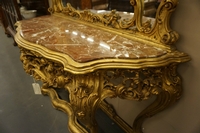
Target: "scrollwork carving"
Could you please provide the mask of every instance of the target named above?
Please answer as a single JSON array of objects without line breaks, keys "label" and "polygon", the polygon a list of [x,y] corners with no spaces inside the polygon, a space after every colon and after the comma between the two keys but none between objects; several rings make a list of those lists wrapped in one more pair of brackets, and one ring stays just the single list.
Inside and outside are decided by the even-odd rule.
[{"label": "scrollwork carving", "polygon": [[[70,114],[71,123],[70,128],[75,131],[86,132],[74,119],[78,119],[82,123],[93,133],[97,132],[97,124],[95,120],[95,113],[98,107],[104,106],[101,103],[105,98],[110,97],[119,97],[123,99],[136,100],[145,100],[149,98],[153,95],[157,97],[155,101],[139,114],[136,118],[131,129],[126,129],[126,131],[132,131],[130,132],[142,133],[142,124],[145,119],[154,115],[168,107],[174,103],[180,98],[182,90],[181,85],[181,80],[176,71],[177,64],[175,63],[165,66],[149,68],[131,69],[101,69],[87,74],[79,75],[69,73],[65,71],[62,64],[52,60],[45,58],[38,53],[33,51],[28,50],[20,47],[21,52],[21,56],[20,58],[23,63],[24,68],[27,73],[34,76],[38,80],[42,80],[44,84],[42,90],[44,94],[49,94],[52,100],[53,105],[60,110],[61,110]],[[55,90],[53,90],[57,88],[64,88],[68,90],[70,99],[70,103],[60,99],[58,97]],[[121,121],[119,117],[116,117],[116,113],[113,109],[112,111],[105,111],[111,116],[115,116],[117,121],[123,127],[127,128],[130,126],[125,126],[124,127],[125,123]],[[106,109],[106,106],[101,108]]]},{"label": "scrollwork carving", "polygon": [[63,6],[61,0],[51,0],[52,4],[51,2],[52,6],[47,10],[51,13],[58,12],[61,12],[63,10]]},{"label": "scrollwork carving", "polygon": [[71,82],[71,78],[70,74],[65,71],[64,72],[63,65],[57,62],[49,60],[41,56],[39,53],[31,51],[28,50],[20,47],[21,53],[20,60],[22,61],[25,72],[33,76],[36,80],[40,80],[48,84],[49,87],[59,88],[63,88],[64,86],[70,82]]},{"label": "scrollwork carving", "polygon": [[90,132],[96,132],[96,130],[97,124],[95,120],[94,115],[99,104],[102,99],[101,100],[101,95],[99,85],[99,75],[97,72],[93,72],[95,73],[92,73],[84,75],[74,75],[74,79],[72,85],[73,87],[69,89],[70,95],[70,102],[75,114],[80,121],[81,122],[83,122],[86,127],[92,131]]},{"label": "scrollwork carving", "polygon": [[170,45],[173,44],[177,41],[179,37],[178,33],[174,31],[170,28],[169,21],[170,21],[170,17],[172,13],[176,8],[177,4],[177,0],[162,0],[159,7],[158,7],[155,20],[156,20],[155,24],[152,26],[151,30],[147,30],[149,31],[145,33],[148,35],[150,35],[151,38],[153,39],[153,38],[160,43],[166,44]]},{"label": "scrollwork carving", "polygon": [[[142,100],[147,99],[152,95],[158,95],[160,92],[162,88],[162,83],[161,74],[162,76],[161,70],[163,68],[145,68],[147,69],[133,70],[113,70],[113,74],[114,74],[112,77],[108,76],[108,73],[105,77],[105,83],[104,88],[106,89],[110,89],[114,91],[115,91],[116,96],[117,96],[124,99],[135,100]],[[117,79],[121,79],[121,82],[118,81],[118,84],[113,84],[114,80],[119,80]]]}]

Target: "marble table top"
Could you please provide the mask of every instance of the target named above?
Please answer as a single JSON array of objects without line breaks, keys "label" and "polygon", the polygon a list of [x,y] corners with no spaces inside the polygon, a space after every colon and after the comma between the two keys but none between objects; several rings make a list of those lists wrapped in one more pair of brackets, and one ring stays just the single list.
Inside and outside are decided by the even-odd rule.
[{"label": "marble table top", "polygon": [[79,23],[75,23],[71,21],[57,16],[51,15],[39,17],[27,20],[21,20],[21,28],[20,35],[26,40],[37,45],[41,45],[51,50],[63,53],[69,55],[74,61],[79,62],[86,62],[94,60],[109,58],[139,59],[144,58],[152,58],[162,56],[168,52],[158,47],[148,45],[144,43],[138,41],[134,41],[121,36],[117,34],[111,33],[103,30]]}]

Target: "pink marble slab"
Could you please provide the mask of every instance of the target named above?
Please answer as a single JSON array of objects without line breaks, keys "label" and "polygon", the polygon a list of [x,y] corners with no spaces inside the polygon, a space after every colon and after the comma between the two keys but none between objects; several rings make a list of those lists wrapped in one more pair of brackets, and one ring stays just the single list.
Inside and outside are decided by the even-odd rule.
[{"label": "pink marble slab", "polygon": [[86,62],[99,59],[110,58],[126,58],[130,59],[147,58],[152,58],[164,55],[167,52],[157,47],[151,46],[146,44],[131,40],[121,36],[96,28],[84,25],[79,23],[75,23],[60,17],[48,15],[49,16],[44,16],[35,18],[28,20],[22,20],[21,23],[21,32],[20,30],[21,35],[24,39],[37,45],[41,45],[49,49],[69,55],[72,59],[78,62]]}]

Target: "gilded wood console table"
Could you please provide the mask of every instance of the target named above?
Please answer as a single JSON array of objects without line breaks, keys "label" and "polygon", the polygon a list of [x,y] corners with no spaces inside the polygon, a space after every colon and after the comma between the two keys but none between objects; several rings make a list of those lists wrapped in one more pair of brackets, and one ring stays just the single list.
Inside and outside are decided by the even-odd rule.
[{"label": "gilded wood console table", "polygon": [[[28,20],[24,20],[17,23],[17,32],[15,39],[21,51],[21,59],[25,71],[36,79],[42,81],[43,85],[41,89],[43,94],[48,94],[52,101],[54,107],[68,114],[69,118],[68,127],[72,133],[85,133],[87,132],[96,133],[98,128],[94,115],[96,111],[99,107],[112,116],[113,114],[107,110],[108,104],[103,100],[108,97],[117,97],[130,100],[145,100],[152,96],[157,96],[156,100],[139,114],[134,121],[132,126],[127,125],[122,121],[116,120],[121,127],[127,132],[138,133],[142,133],[142,124],[146,118],[153,116],[173,104],[180,98],[182,90],[181,84],[181,80],[177,73],[176,69],[179,64],[190,60],[190,57],[186,54],[177,50],[173,44],[178,40],[178,34],[169,27],[169,17],[177,4],[177,0],[163,0],[157,10],[157,14],[155,19],[151,20],[142,16],[144,0],[131,0],[130,2],[134,9],[134,14],[127,14],[131,18],[127,20],[127,15],[113,10],[108,13],[96,13],[92,10],[78,11],[69,5],[71,4],[63,5],[60,0],[52,0],[52,6],[49,10],[51,15],[39,17]],[[69,101],[60,99],[56,91],[57,88],[67,89],[69,93]]]}]

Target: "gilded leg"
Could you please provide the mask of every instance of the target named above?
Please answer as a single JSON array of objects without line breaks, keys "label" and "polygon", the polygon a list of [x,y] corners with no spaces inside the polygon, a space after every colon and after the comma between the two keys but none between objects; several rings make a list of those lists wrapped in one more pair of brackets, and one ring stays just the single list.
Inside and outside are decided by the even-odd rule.
[{"label": "gilded leg", "polygon": [[96,110],[98,107],[101,100],[99,91],[100,92],[99,88],[100,88],[99,84],[100,80],[99,82],[100,77],[98,73],[90,73],[92,74],[82,75],[75,75],[72,82],[72,87],[68,88],[68,89],[70,93],[70,102],[73,109],[73,111],[77,119],[92,133],[97,133],[97,124],[95,120],[95,114]]},{"label": "gilded leg", "polygon": [[160,93],[157,96],[156,100],[144,110],[137,116],[133,124],[133,127],[134,133],[142,133],[142,124],[146,118],[150,117],[164,110],[174,103],[180,98],[182,90],[181,85],[181,81],[179,77],[176,72],[176,68],[177,66],[176,64],[172,64],[163,68],[161,73],[162,75],[162,89]]},{"label": "gilded leg", "polygon": [[64,100],[62,100],[58,97],[57,93],[53,88],[49,88],[49,84],[48,83],[44,83],[41,89],[43,94],[46,95],[48,95],[51,99],[51,100],[53,107],[59,110],[64,112],[64,113],[68,114],[68,120],[69,118],[68,125],[68,129],[69,129],[71,133],[87,133],[87,131],[81,126],[80,126],[76,120],[75,114],[73,113],[73,109],[71,108],[71,104]]}]

